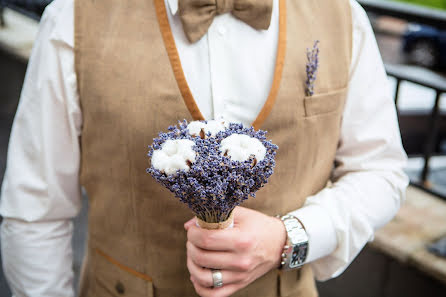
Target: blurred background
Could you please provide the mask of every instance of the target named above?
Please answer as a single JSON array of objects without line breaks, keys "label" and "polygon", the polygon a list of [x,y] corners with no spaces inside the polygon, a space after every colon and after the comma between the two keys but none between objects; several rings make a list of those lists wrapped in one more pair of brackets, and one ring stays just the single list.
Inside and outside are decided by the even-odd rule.
[{"label": "blurred background", "polygon": [[[406,170],[412,181],[408,190],[407,200],[394,220],[376,233],[374,241],[367,246],[345,273],[335,279],[318,284],[321,297],[361,297],[365,296],[376,297],[446,296],[446,173],[446,0],[357,0],[366,10],[374,29],[394,94],[404,146],[411,159]],[[0,0],[0,184],[5,170],[8,140],[22,85],[27,64],[42,12],[52,0]],[[75,221],[75,234],[73,240],[75,256],[73,268],[78,276],[82,258],[87,221],[86,214],[89,205],[84,197],[85,203],[80,215]],[[6,281],[0,269],[0,297],[11,296]]]}]

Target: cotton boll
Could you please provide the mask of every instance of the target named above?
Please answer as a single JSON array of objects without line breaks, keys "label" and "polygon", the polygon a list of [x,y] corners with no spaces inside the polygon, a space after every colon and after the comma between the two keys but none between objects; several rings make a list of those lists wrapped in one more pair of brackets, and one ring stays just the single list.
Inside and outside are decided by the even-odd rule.
[{"label": "cotton boll", "polygon": [[178,146],[177,141],[173,140],[167,140],[162,146],[162,151],[168,156],[172,156],[176,154],[178,150]]},{"label": "cotton boll", "polygon": [[233,146],[228,150],[228,154],[232,160],[239,161],[244,161],[250,158],[248,157],[250,156],[246,150],[240,147],[234,146]]},{"label": "cotton boll", "polygon": [[183,157],[183,156],[177,154],[170,157],[169,164],[170,165],[167,169],[166,167],[165,173],[168,175],[174,174],[177,170],[184,170],[188,171],[189,170],[189,166],[187,165],[185,160]]},{"label": "cotton boll", "polygon": [[[187,141],[187,145],[182,145],[178,146],[177,150],[177,154],[183,157],[184,160],[188,160],[193,163],[194,162],[195,162],[196,157],[196,153],[193,149],[192,151],[192,146],[194,145],[193,141],[189,140],[185,140]],[[189,144],[192,143],[191,145]]]},{"label": "cotton boll", "polygon": [[251,155],[254,155],[257,161],[257,162],[262,161],[265,157],[266,153],[266,149],[264,145],[257,139],[251,137],[247,135],[237,134],[233,134],[222,140],[220,150],[223,154],[227,154],[232,160],[239,161],[244,161],[248,160]]},{"label": "cotton boll", "polygon": [[206,136],[209,132],[213,138],[214,137],[219,133],[217,132],[223,131],[227,128],[229,127],[229,123],[227,123],[222,120],[216,121],[218,120],[210,120],[206,123],[199,121],[194,121],[189,123],[187,127],[189,131],[189,134],[193,136],[201,136],[202,130]]},{"label": "cotton boll", "polygon": [[188,124],[187,129],[189,130],[189,134],[193,136],[199,136],[202,129],[205,130],[206,125],[204,122],[198,121],[193,121]]},{"label": "cotton boll", "polygon": [[226,129],[226,126],[224,121],[221,121],[212,120],[208,121],[206,126],[205,129],[206,135],[209,131],[211,134],[211,136],[215,137],[216,136],[218,132],[223,131]]},{"label": "cotton boll", "polygon": [[167,164],[168,158],[167,154],[161,150],[155,150],[153,153],[151,160],[152,166],[157,169],[160,170],[162,170],[168,166]]},{"label": "cotton boll", "polygon": [[163,172],[168,175],[171,175],[177,172],[177,170],[183,170],[188,171],[190,163],[194,163],[196,159],[196,154],[192,147],[196,144],[192,141],[187,139],[178,139],[176,140],[167,140],[161,145],[161,149],[154,151],[151,159],[153,168],[157,169]]}]

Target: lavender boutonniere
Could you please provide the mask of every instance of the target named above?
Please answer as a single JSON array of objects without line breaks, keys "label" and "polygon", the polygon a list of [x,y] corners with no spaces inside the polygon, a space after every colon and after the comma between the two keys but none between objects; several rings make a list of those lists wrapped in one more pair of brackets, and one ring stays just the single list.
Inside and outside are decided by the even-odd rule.
[{"label": "lavender boutonniere", "polygon": [[307,48],[307,58],[306,71],[307,77],[306,82],[306,86],[305,90],[306,96],[313,96],[314,92],[314,86],[316,79],[317,72],[319,64],[319,40],[315,41],[312,49]]},{"label": "lavender boutonniere", "polygon": [[151,167],[146,170],[154,178],[173,193],[175,197],[187,205],[195,213],[199,226],[209,229],[222,229],[231,226],[233,209],[240,204],[250,196],[255,197],[255,192],[266,184],[274,169],[277,146],[265,139],[266,132],[261,130],[256,131],[253,127],[247,128],[240,124],[228,124],[218,121],[197,121],[191,122],[183,121],[177,126],[170,126],[167,133],[161,132],[150,147],[148,155],[151,159]]}]

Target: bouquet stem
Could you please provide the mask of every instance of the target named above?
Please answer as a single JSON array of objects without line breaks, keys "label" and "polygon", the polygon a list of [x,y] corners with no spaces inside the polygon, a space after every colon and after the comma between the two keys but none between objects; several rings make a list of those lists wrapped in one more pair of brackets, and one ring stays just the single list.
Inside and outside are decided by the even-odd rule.
[{"label": "bouquet stem", "polygon": [[234,223],[234,213],[233,210],[227,220],[221,222],[213,223],[209,223],[204,221],[197,217],[196,216],[196,221],[198,226],[204,229],[212,230],[232,228]]}]

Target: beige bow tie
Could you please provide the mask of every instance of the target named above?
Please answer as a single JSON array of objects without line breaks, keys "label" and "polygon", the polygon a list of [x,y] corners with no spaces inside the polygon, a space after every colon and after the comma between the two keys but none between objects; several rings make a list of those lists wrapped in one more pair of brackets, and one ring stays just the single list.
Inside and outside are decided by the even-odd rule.
[{"label": "beige bow tie", "polygon": [[252,27],[258,30],[262,29],[267,30],[270,24],[272,11],[272,0],[179,0],[179,12],[185,34],[188,39],[191,43],[195,42],[201,38],[207,31],[216,15],[218,15],[230,12],[237,18],[243,21]]}]

